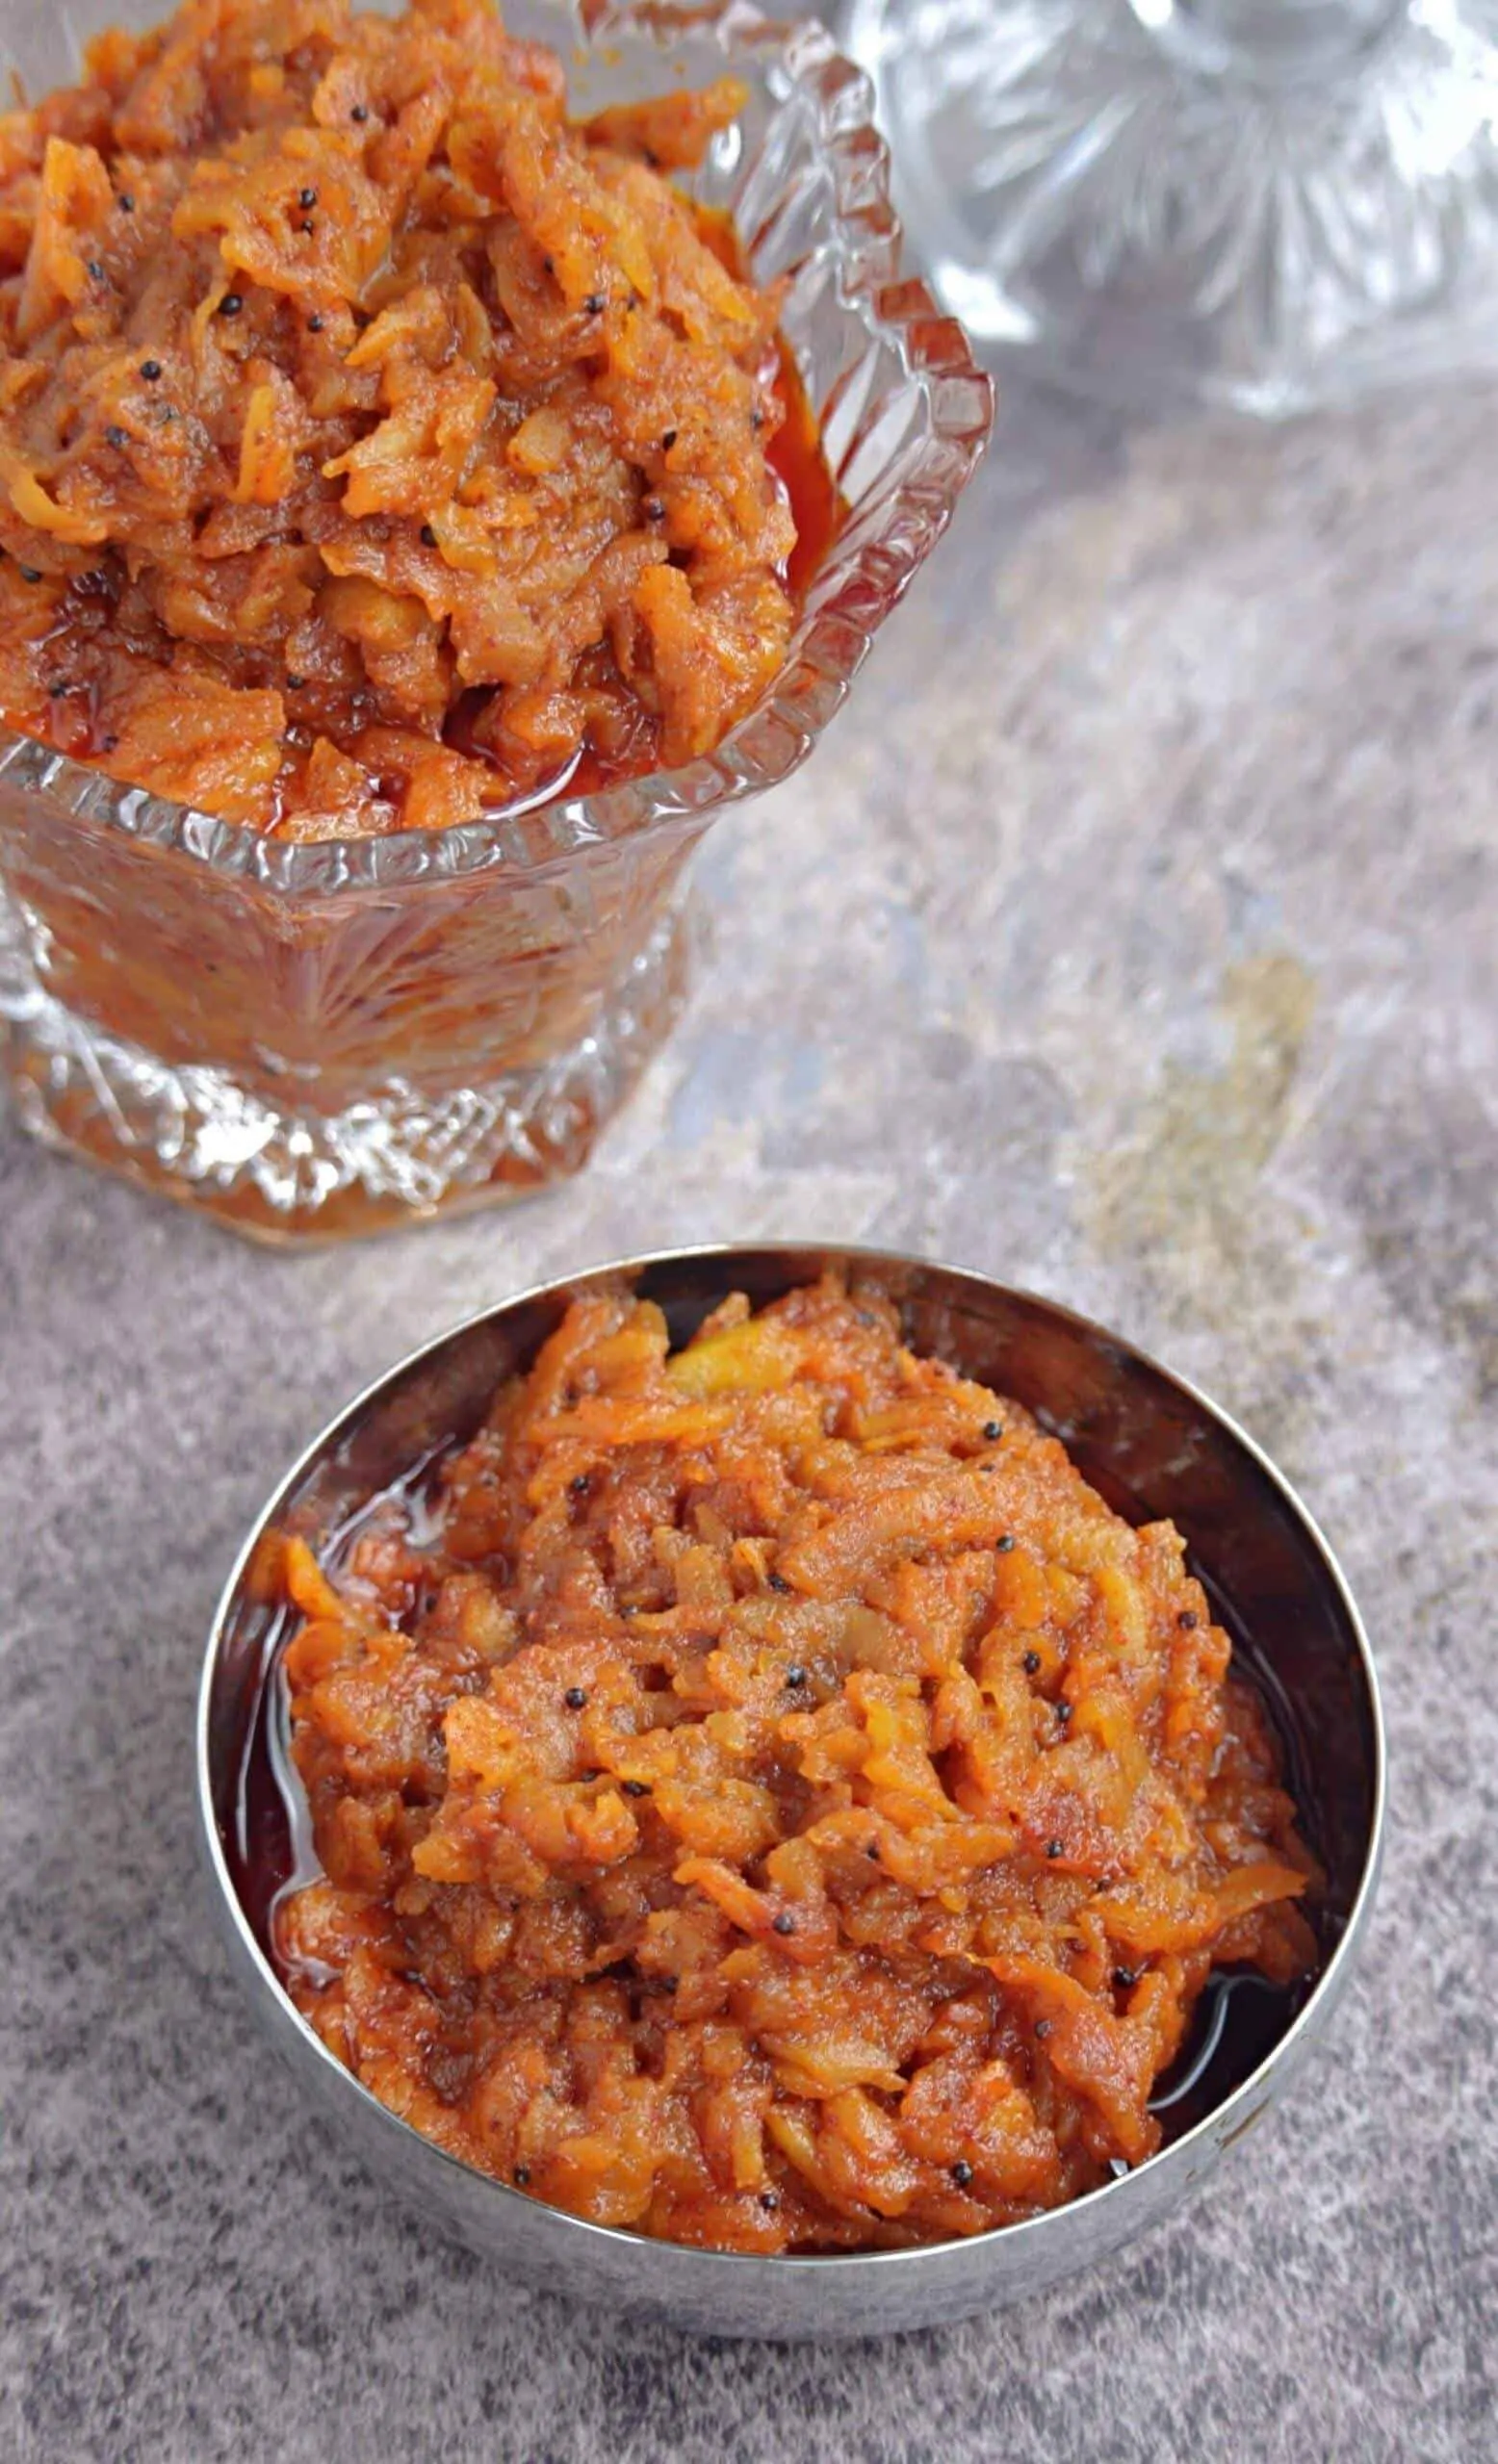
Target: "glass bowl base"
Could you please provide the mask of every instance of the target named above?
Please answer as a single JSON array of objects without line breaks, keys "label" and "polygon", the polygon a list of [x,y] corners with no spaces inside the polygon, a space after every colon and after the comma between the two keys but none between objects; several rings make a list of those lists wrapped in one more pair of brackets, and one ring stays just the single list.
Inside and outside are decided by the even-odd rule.
[{"label": "glass bowl base", "polygon": [[1479,0],[848,0],[845,39],[874,78],[907,226],[947,305],[993,352],[1026,351],[1044,373],[1095,398],[1151,412],[1206,401],[1271,418],[1349,400],[1385,386],[1498,370],[1498,14]]},{"label": "glass bowl base", "polygon": [[34,975],[17,985],[13,970],[0,970],[0,1056],[16,1117],[40,1141],[217,1218],[243,1235],[272,1245],[300,1246],[400,1227],[527,1195],[577,1172],[672,1028],[684,1006],[705,936],[699,909],[689,897],[659,920],[581,1042],[534,1067],[432,1095],[396,1078],[334,1115],[300,1105],[280,1109],[213,1066],[174,1066],[87,1023],[47,993]]}]

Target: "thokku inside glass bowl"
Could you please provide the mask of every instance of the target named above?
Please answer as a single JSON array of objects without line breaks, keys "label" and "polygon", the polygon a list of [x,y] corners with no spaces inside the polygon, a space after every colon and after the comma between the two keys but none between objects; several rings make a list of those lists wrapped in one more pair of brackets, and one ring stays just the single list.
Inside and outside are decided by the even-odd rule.
[{"label": "thokku inside glass bowl", "polygon": [[268,1238],[327,1237],[520,1191],[576,1168],[675,1016],[684,990],[685,860],[721,805],[784,778],[839,707],[874,631],[943,527],[987,437],[992,398],[960,332],[899,270],[899,243],[865,85],[816,27],[771,27],[733,1],[675,20],[644,5],[608,10],[428,0],[388,16],[334,0],[190,0],[167,25],[96,31],[80,64],[65,47],[79,22],[6,13],[8,62],[36,101],[0,121],[0,1003],[19,1116],[40,1134]]}]

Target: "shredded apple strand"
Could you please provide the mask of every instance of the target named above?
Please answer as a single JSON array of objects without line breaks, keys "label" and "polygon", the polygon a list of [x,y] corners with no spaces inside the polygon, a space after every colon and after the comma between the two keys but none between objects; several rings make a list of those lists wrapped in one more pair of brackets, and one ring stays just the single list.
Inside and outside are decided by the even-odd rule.
[{"label": "shredded apple strand", "polygon": [[295,1748],[325,1876],[284,1904],[277,1949],[300,2005],[333,2050],[384,2100],[452,2153],[577,2214],[687,2243],[754,2251],[893,2246],[977,2231],[1064,2202],[1158,2143],[1147,2102],[1214,1963],[1247,1962],[1283,1982],[1310,1966],[1315,1943],[1297,1903],[1315,1879],[1255,1697],[1228,1676],[1229,1652],[1169,1525],[1126,1527],[1021,1409],[902,1347],[895,1311],[877,1292],[823,1282],[755,1315],[732,1301],[675,1357],[659,1309],[620,1292],[581,1298],[443,1477],[431,1539],[396,1496],[378,1505],[334,1583],[293,1543],[283,1579],[304,1621],[286,1652]]},{"label": "shredded apple strand", "polygon": [[581,755],[604,778],[709,751],[784,663],[796,523],[766,454],[779,422],[775,295],[738,282],[656,167],[689,167],[745,100],[736,81],[569,123],[560,64],[546,48],[510,39],[487,0],[421,0],[399,19],[352,13],[344,0],[192,0],[162,29],[99,38],[80,86],[0,119],[0,708],[13,724],[135,784],[293,838],[447,824],[566,779]]}]

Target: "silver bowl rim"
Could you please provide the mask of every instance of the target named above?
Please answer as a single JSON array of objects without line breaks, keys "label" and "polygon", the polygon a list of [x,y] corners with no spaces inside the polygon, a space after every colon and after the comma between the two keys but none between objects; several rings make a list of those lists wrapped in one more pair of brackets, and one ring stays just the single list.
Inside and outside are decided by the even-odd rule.
[{"label": "silver bowl rim", "polygon": [[[216,1604],[199,1681],[195,1732],[196,1795],[200,1839],[223,1912],[243,1951],[325,2077],[409,2139],[433,2167],[484,2186],[501,2200],[544,2207],[565,2226],[626,2252],[663,2247],[708,2271],[736,2272],[739,2279],[769,2270],[780,2284],[794,2271],[813,2282],[872,2268],[906,2268],[954,2251],[1043,2233],[1062,2216],[1123,2197],[1159,2163],[1187,2164],[1192,2151],[1226,2146],[1238,2133],[1224,2130],[1229,2118],[1247,2128],[1252,2101],[1298,2045],[1309,2039],[1340,1991],[1358,1950],[1378,1886],[1386,1826],[1388,1740],[1371,1641],[1346,1577],[1317,1520],[1274,1461],[1241,1424],[1198,1385],[1099,1322],[1044,1294],[912,1251],[810,1238],[696,1244],[612,1259],[547,1279],[469,1314],[413,1348],[369,1383],[319,1432],[283,1475],[249,1528]],[[894,2249],[807,2255],[743,2253],[672,2245],[552,2207],[441,2148],[386,2106],[338,2060],[297,2008],[253,1932],[227,1865],[220,1834],[210,1768],[210,1720],[214,1683],[224,1629],[259,1540],[301,1481],[380,1397],[430,1355],[511,1312],[611,1275],[626,1277],[691,1262],[731,1261],[748,1256],[836,1259],[855,1269],[915,1270],[960,1276],[1101,1340],[1175,1390],[1226,1431],[1279,1494],[1319,1553],[1355,1642],[1371,1714],[1372,1806],[1361,1875],[1339,1939],[1298,2014],[1246,2078],[1187,2132],[1144,2164],[1056,2209],[978,2234]]]}]

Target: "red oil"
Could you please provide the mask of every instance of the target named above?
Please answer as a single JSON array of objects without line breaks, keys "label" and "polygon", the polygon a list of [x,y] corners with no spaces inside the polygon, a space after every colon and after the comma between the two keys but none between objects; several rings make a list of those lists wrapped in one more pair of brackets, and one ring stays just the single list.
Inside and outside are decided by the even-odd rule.
[{"label": "red oil", "polygon": [[[223,1842],[237,1893],[263,1950],[282,1976],[288,1971],[276,1938],[276,1911],[287,1896],[321,1876],[305,1797],[291,1756],[287,1696],[279,1658],[297,1620],[289,1611],[271,1633],[236,1794],[233,1832]],[[1186,2044],[1149,2100],[1168,2146],[1196,2126],[1251,2075],[1283,2035],[1314,1989],[1315,1975],[1279,1987],[1249,1968],[1214,1972],[1199,1999]],[[347,1523],[321,1554],[336,1576],[359,1535],[377,1520],[397,1519],[414,1548],[431,1552],[441,1541],[440,1466],[449,1449],[440,1449]],[[1258,1693],[1279,1740],[1289,1784],[1314,1848],[1314,1803],[1292,1712],[1261,1655],[1219,1591],[1194,1568],[1211,1597],[1213,1617],[1232,1636],[1235,1673]]]}]

